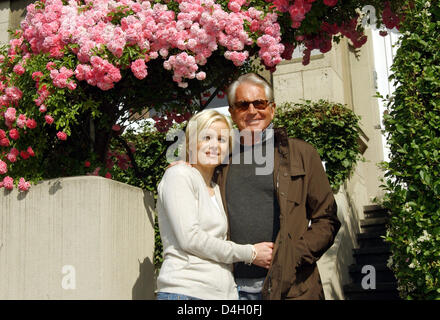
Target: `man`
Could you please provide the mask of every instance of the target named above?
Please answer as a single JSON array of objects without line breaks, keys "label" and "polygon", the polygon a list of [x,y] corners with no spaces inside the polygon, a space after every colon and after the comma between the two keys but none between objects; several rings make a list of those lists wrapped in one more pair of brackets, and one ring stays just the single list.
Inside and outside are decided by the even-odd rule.
[{"label": "man", "polygon": [[[272,262],[269,269],[239,263],[234,265],[234,274],[239,290],[240,299],[325,299],[316,262],[332,244],[340,226],[336,213],[337,209],[334,197],[317,151],[309,144],[299,139],[288,138],[285,129],[273,129],[271,123],[275,113],[272,88],[265,80],[256,74],[250,73],[242,76],[232,83],[228,90],[229,113],[240,131],[241,142],[239,147],[231,158],[229,164],[217,169],[217,182],[220,187],[224,207],[228,217],[230,240],[239,243],[255,243],[265,241],[274,241]],[[259,154],[266,158],[265,166],[271,168],[265,172],[260,161],[255,157]]]}]

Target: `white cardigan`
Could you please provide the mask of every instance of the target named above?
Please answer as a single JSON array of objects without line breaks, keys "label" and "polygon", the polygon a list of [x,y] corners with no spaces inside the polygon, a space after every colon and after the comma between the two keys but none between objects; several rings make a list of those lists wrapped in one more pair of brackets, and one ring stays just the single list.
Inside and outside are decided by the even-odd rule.
[{"label": "white cardigan", "polygon": [[222,202],[218,185],[214,187],[218,208],[212,201],[203,178],[198,170],[185,164],[179,164],[167,169],[158,187],[158,193],[157,210],[161,237],[163,244],[163,252],[164,260],[157,281],[158,291],[183,294],[203,299],[238,299],[238,295],[232,272],[232,263],[242,261],[250,264],[252,257],[252,244],[240,245],[226,240],[228,224]]}]

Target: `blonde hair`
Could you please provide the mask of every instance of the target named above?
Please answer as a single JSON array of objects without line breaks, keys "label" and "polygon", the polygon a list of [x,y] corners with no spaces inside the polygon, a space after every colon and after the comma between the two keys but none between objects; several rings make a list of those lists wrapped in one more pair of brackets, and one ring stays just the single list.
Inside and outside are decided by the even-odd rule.
[{"label": "blonde hair", "polygon": [[[215,122],[220,121],[224,122],[227,126],[230,134],[229,139],[229,151],[232,152],[233,140],[233,126],[231,120],[226,116],[213,109],[204,110],[199,112],[191,118],[188,122],[185,133],[186,157],[187,163],[190,159],[190,138],[192,138],[191,141],[195,141],[197,145],[199,139],[199,133],[208,128]],[[197,139],[193,140],[195,136]]]}]

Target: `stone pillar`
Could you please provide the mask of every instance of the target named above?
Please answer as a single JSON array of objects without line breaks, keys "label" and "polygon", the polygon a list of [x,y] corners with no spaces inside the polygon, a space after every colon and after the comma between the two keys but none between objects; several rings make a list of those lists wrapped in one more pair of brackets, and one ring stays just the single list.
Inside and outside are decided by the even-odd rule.
[{"label": "stone pillar", "polygon": [[273,80],[275,100],[276,104],[281,104],[285,102],[299,102],[303,99],[308,100],[314,100],[325,99],[336,102],[342,103],[351,104],[349,93],[346,87],[348,82],[344,77],[347,77],[346,54],[347,41],[341,41],[341,44],[336,46],[329,53],[325,54],[313,51],[310,64],[305,67],[302,63],[302,54],[296,49],[292,60],[283,62],[277,66],[277,70],[273,74]]},{"label": "stone pillar", "polygon": [[150,193],[123,183],[100,177],[84,176],[49,180],[33,186],[27,193],[2,189],[0,193],[0,300],[5,299],[153,299],[155,286],[153,260],[154,250],[154,200]]},{"label": "stone pillar", "polygon": [[0,45],[5,44],[7,44],[9,40],[9,36],[8,31],[9,27],[10,11],[10,1],[0,1]]}]

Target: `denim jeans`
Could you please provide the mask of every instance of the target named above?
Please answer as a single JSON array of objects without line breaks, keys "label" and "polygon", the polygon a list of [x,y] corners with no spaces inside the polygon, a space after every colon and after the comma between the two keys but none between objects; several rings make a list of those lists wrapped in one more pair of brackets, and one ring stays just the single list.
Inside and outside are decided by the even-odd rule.
[{"label": "denim jeans", "polygon": [[243,291],[240,290],[240,287],[238,287],[239,300],[263,300],[262,298],[262,294],[261,292],[255,293],[251,293]]},{"label": "denim jeans", "polygon": [[201,299],[190,296],[181,294],[164,292],[158,292],[157,295],[156,300],[203,300]]}]

